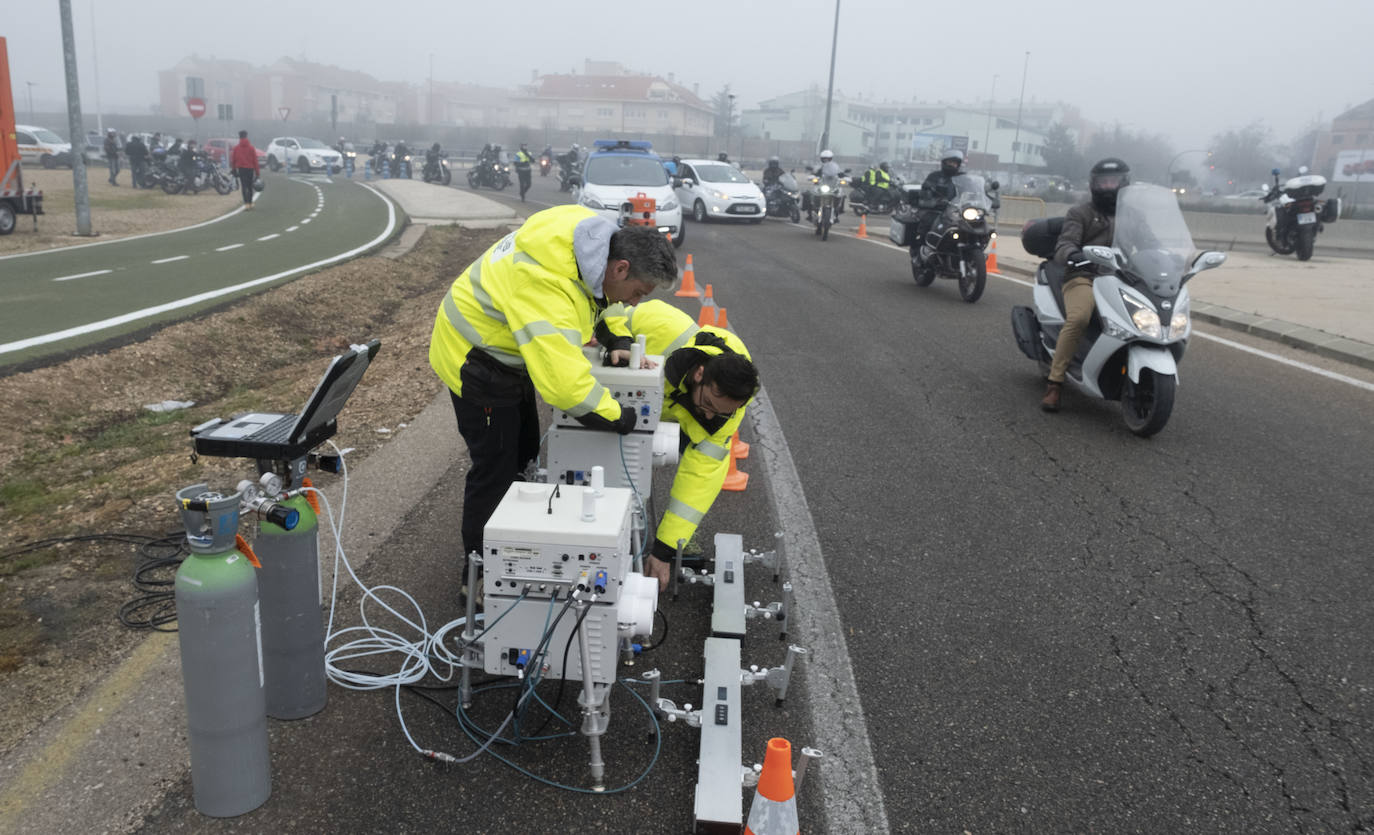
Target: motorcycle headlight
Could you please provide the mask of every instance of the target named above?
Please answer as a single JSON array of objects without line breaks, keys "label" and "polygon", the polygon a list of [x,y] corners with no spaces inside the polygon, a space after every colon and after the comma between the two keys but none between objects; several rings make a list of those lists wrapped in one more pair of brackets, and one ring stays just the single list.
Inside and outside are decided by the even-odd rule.
[{"label": "motorcycle headlight", "polygon": [[822,194],[831,192],[831,187],[828,185],[821,185],[819,190]]},{"label": "motorcycle headlight", "polygon": [[983,214],[982,210],[972,207],[967,207],[962,212],[963,219],[970,222],[974,222],[980,219]]},{"label": "motorcycle headlight", "polygon": [[1132,322],[1141,333],[1148,337],[1157,339],[1161,337],[1162,331],[1161,323],[1158,313],[1151,307],[1137,299],[1123,292],[1122,297]]}]

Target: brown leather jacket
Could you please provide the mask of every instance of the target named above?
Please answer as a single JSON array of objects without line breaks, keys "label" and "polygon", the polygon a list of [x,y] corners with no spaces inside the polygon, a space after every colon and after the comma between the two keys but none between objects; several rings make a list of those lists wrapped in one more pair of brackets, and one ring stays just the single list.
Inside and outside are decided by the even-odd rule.
[{"label": "brown leather jacket", "polygon": [[[1078,254],[1083,247],[1092,245],[1111,246],[1114,235],[1114,216],[1102,212],[1089,200],[1069,208],[1055,248],[1054,262],[1063,265],[1067,263],[1071,256]],[[1065,276],[1083,275],[1096,276],[1096,267],[1070,271]]]}]

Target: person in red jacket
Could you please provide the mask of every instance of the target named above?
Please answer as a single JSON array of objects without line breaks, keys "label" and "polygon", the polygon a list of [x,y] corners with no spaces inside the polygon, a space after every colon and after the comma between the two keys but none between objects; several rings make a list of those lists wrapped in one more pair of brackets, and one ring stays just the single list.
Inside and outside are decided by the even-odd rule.
[{"label": "person in red jacket", "polygon": [[260,173],[256,149],[249,140],[247,131],[242,129],[239,133],[239,142],[232,148],[230,156],[230,166],[236,173],[240,181],[245,209],[250,211],[253,207],[254,182]]}]

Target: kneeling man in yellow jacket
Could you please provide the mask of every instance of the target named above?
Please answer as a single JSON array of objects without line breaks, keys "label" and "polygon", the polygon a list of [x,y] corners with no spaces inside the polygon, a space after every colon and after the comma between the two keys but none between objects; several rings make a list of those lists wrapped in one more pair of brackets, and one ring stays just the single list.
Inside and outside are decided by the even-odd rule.
[{"label": "kneeling man in yellow jacket", "polygon": [[659,580],[660,588],[666,588],[678,540],[689,541],[719,493],[728,472],[730,443],[759,387],[758,373],[743,342],[733,332],[712,326],[699,327],[687,314],[662,301],[647,301],[632,307],[612,304],[596,327],[597,339],[607,350],[611,364],[627,364],[635,336],[646,335],[646,353],[664,355],[665,385],[662,418],[680,423],[680,461],[672,486],[670,500],[658,527],[650,555],[645,559],[645,572]]}]

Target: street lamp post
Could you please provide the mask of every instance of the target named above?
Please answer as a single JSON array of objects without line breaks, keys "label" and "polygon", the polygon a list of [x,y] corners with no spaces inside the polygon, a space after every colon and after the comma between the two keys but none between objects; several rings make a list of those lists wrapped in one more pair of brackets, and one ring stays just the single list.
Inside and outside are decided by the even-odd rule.
[{"label": "street lamp post", "polygon": [[26,83],[28,90],[28,107],[30,116],[29,117],[31,124],[37,124],[36,119],[33,102],[32,89],[37,83],[28,80]]},{"label": "street lamp post", "polygon": [[1017,158],[1019,150],[1019,135],[1021,124],[1027,71],[1030,52],[1026,50],[1023,68],[1023,75],[1016,125],[1015,137],[1013,143],[1012,169],[1010,178],[1012,188],[1014,189],[1019,168],[1017,162]]},{"label": "street lamp post", "polygon": [[995,99],[995,89],[998,75],[994,73],[989,99],[988,111],[985,130],[985,138],[982,149],[985,159],[990,156],[989,144],[990,138],[990,128],[993,115],[993,110]]},{"label": "street lamp post", "polygon": [[838,33],[838,27],[840,7],[840,0],[836,0],[835,9],[835,18],[832,39],[832,51],[830,63],[829,77],[824,126],[821,138],[821,151],[830,145],[830,128],[834,83],[834,79]]},{"label": "street lamp post", "polygon": [[727,115],[724,147],[724,151],[728,159],[730,148],[730,140],[731,128],[733,120],[733,104],[736,97],[734,93],[727,93]]}]

